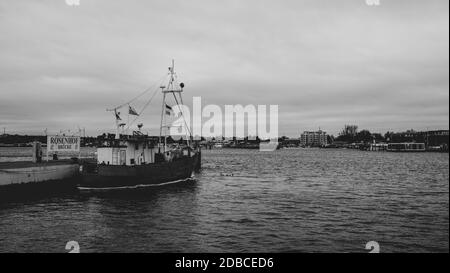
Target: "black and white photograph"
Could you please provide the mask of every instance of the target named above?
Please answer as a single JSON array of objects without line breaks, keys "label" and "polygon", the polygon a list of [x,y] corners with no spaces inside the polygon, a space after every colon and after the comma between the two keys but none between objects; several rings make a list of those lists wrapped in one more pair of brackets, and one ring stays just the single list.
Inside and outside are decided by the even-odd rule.
[{"label": "black and white photograph", "polygon": [[[369,256],[386,253],[449,253],[449,0],[171,0],[0,0],[0,253],[123,253],[174,254],[167,260],[159,260],[171,271],[196,272],[238,270],[269,271],[283,265],[276,255],[308,253],[361,253]],[[195,260],[195,254],[209,255]]]}]

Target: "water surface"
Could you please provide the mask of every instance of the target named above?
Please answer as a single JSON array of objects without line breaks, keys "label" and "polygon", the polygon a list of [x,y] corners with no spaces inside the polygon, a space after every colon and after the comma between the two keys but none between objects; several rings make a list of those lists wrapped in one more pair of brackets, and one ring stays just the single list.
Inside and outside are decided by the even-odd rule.
[{"label": "water surface", "polygon": [[365,243],[373,240],[379,243],[382,252],[449,252],[449,154],[431,153],[397,153],[323,149],[283,149],[271,153],[254,150],[223,149],[202,152],[203,168],[192,182],[137,191],[102,195],[78,194],[4,203],[0,204],[0,252],[63,252],[67,241],[76,240],[83,252],[341,252],[365,252]]}]

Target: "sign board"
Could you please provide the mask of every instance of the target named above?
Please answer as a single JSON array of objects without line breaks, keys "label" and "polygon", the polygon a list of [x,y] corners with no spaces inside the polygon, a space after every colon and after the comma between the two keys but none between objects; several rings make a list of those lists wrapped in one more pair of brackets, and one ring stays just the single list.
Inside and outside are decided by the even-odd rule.
[{"label": "sign board", "polygon": [[75,152],[79,152],[80,150],[80,137],[78,136],[47,136],[47,151],[50,152],[66,151]]}]

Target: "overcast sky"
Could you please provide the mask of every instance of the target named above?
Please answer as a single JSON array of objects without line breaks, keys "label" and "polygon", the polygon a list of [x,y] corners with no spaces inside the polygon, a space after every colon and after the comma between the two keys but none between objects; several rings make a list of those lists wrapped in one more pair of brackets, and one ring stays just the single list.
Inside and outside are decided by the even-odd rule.
[{"label": "overcast sky", "polygon": [[[449,0],[381,0],[381,6],[368,6],[364,0],[311,0],[307,1],[263,0],[150,0],[80,0],[79,7],[69,6],[62,0],[0,1],[0,127],[10,133],[42,133],[45,127],[54,132],[82,127],[91,135],[114,130],[114,118],[105,109],[125,102],[154,84],[159,85],[161,77],[165,75],[173,57],[179,79],[185,83],[185,101],[192,102],[192,96],[201,96],[204,104],[279,104],[279,133],[297,137],[301,131],[321,128],[334,135],[346,124],[357,124],[361,128],[384,133],[388,130],[400,131],[408,129],[449,129]],[[142,117],[144,128],[156,135],[159,118],[160,97],[156,97]],[[139,110],[153,92],[149,92],[133,106]]]}]

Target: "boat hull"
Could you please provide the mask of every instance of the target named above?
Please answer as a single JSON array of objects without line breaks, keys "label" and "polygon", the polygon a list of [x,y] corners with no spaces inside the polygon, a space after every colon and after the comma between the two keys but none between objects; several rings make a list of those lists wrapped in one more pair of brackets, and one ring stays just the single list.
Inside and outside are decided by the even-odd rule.
[{"label": "boat hull", "polygon": [[81,181],[78,185],[78,189],[83,190],[98,189],[130,188],[153,185],[161,185],[172,182],[182,181],[191,178],[197,161],[197,156],[182,158],[169,162],[154,163],[150,164],[131,166],[109,165],[98,165],[95,173],[84,172]]},{"label": "boat hull", "polygon": [[40,163],[22,162],[13,162],[9,163],[0,163],[0,201],[13,200],[24,198],[28,199],[31,198],[63,193],[64,192],[72,192],[76,190],[76,186],[80,177],[79,166],[78,164],[59,162]]},{"label": "boat hull", "polygon": [[0,187],[11,185],[36,184],[49,181],[61,181],[79,176],[79,164],[63,163],[42,163],[38,164],[25,162],[12,162],[14,163],[6,164],[2,169],[0,165]]}]

